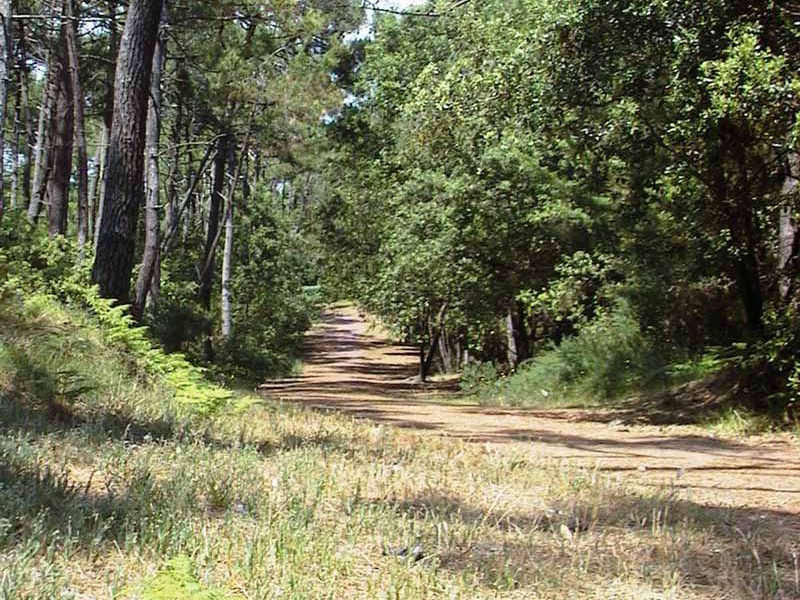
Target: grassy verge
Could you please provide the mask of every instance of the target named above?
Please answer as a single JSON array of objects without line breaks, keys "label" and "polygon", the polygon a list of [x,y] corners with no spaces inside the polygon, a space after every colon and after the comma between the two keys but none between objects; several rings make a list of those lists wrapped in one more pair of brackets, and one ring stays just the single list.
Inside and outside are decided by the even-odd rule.
[{"label": "grassy verge", "polygon": [[[31,313],[3,305],[0,316],[0,598],[313,599],[641,598],[788,598],[800,595],[793,533],[779,524],[779,515],[707,508],[677,499],[669,489],[644,494],[600,473],[540,460],[523,447],[492,447],[422,436],[276,405],[239,403],[205,418],[194,417],[175,404],[173,391],[161,380],[142,376],[135,362],[77,313],[57,308]],[[402,558],[386,548],[418,546],[422,550]]]}]

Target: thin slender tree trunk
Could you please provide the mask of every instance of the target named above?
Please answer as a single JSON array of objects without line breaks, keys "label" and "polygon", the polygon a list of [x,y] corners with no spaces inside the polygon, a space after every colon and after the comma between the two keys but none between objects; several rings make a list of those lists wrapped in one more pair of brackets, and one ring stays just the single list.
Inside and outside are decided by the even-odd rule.
[{"label": "thin slender tree trunk", "polygon": [[419,378],[421,383],[425,383],[429,376],[433,365],[433,361],[439,345],[441,336],[444,326],[444,318],[447,308],[447,303],[440,308],[435,324],[430,326],[430,336],[429,334],[430,344],[426,354],[423,343],[420,348],[420,361]]},{"label": "thin slender tree trunk", "polygon": [[[180,208],[178,194],[178,177],[181,165],[180,135],[183,113],[181,96],[178,95],[174,112],[174,120],[170,134],[171,143],[173,147],[170,171],[167,186],[167,205],[165,235],[165,239],[162,249],[162,253],[168,249],[169,242],[178,226]],[[188,180],[193,181],[194,177],[190,171]]]},{"label": "thin slender tree trunk", "polygon": [[96,204],[95,219],[93,233],[93,248],[96,255],[97,245],[105,202],[105,192],[106,164],[109,129],[106,127],[102,127],[101,136],[98,149],[100,156],[97,165],[97,171],[95,179],[96,190],[91,194],[92,198],[96,198]]},{"label": "thin slender tree trunk", "polygon": [[89,181],[88,202],[88,231],[91,236],[92,244],[95,238],[96,214],[98,206],[97,195],[100,185],[100,178],[102,169],[103,153],[103,148],[105,144],[105,138],[106,130],[104,126],[101,130],[101,138],[97,141],[94,155],[92,161],[92,173]]},{"label": "thin slender tree trunk", "polygon": [[25,149],[25,159],[22,177],[22,190],[23,200],[27,208],[31,199],[31,189],[32,171],[34,159],[34,154],[36,145],[35,140],[34,118],[30,106],[30,99],[28,73],[26,72],[22,79],[23,84],[22,91],[22,96],[23,110],[25,121],[26,140]]},{"label": "thin slender tree trunk", "polygon": [[88,154],[85,130],[84,97],[79,68],[78,55],[78,28],[76,0],[66,0],[68,21],[65,26],[65,34],[67,54],[67,61],[73,98],[74,138],[77,147],[78,173],[77,206],[78,210],[77,239],[81,258],[83,260],[85,245],[88,239],[89,223]]},{"label": "thin slender tree trunk", "polygon": [[433,360],[438,348],[441,331],[437,328],[433,333],[427,353],[424,352],[424,344],[421,349],[421,356],[419,378],[422,383],[426,382],[430,374],[433,364]]},{"label": "thin slender tree trunk", "polygon": [[511,301],[508,307],[505,321],[507,337],[507,359],[509,367],[512,369],[516,368],[520,363],[529,357],[527,334],[523,321],[520,315],[520,309],[516,301]]},{"label": "thin slender tree trunk", "polygon": [[453,349],[450,340],[450,336],[445,328],[443,330],[440,338],[439,347],[439,354],[442,366],[446,373],[451,373],[453,370]]},{"label": "thin slender tree trunk", "polygon": [[234,169],[235,157],[235,149],[230,147],[230,164],[232,175],[227,201],[227,208],[225,222],[225,244],[223,256],[222,285],[222,336],[229,341],[233,334],[233,305],[231,285],[234,239],[234,204],[235,194],[250,147],[250,139],[257,106],[254,102],[250,115],[241,157]]},{"label": "thin slender tree trunk", "polygon": [[[41,102],[34,159],[33,179],[30,202],[28,208],[28,220],[34,224],[38,219],[44,199],[51,160],[51,148],[50,127],[58,88],[59,70],[59,62],[54,51],[55,41],[48,40],[48,45],[45,63],[46,76],[43,97]],[[51,4],[47,9],[51,18],[58,21],[60,30],[61,12]]]},{"label": "thin slender tree trunk", "polygon": [[[236,165],[234,144],[230,144],[228,149],[229,153],[229,170],[231,177],[224,222],[225,240],[223,252],[223,261],[221,279],[221,329],[223,338],[228,340],[232,337],[233,329],[232,298],[231,284],[233,257],[234,235],[234,203],[236,187],[240,174],[243,159]],[[245,147],[243,151],[243,156],[249,150]]]},{"label": "thin slender tree trunk", "polygon": [[214,262],[216,247],[219,240],[219,229],[224,189],[224,182],[229,139],[224,136],[219,138],[217,145],[217,151],[214,161],[214,171],[206,230],[206,236],[203,261],[200,276],[200,301],[208,316],[204,346],[204,359],[209,362],[213,361],[213,351],[212,338],[213,330],[211,314],[211,301],[213,286]]},{"label": "thin slender tree trunk", "polygon": [[18,33],[18,57],[17,70],[19,78],[19,90],[21,98],[22,111],[25,127],[25,156],[22,177],[22,193],[23,203],[27,211],[31,196],[31,178],[35,145],[35,134],[34,121],[30,106],[29,81],[29,70],[27,66],[27,45],[24,22],[20,22],[17,27]]},{"label": "thin slender tree trunk", "polygon": [[782,191],[785,201],[780,210],[779,221],[779,252],[778,261],[781,299],[786,300],[790,298],[792,289],[794,265],[798,250],[798,227],[795,217],[795,210],[797,203],[797,194],[800,187],[800,154],[793,152],[789,155],[787,162],[787,171]]},{"label": "thin slender tree trunk", "polygon": [[12,166],[10,192],[10,204],[12,209],[18,208],[19,184],[19,161],[22,133],[22,86],[23,72],[17,68],[16,75],[16,86],[14,104],[14,122],[13,141]]},{"label": "thin slender tree trunk", "polygon": [[191,210],[197,193],[197,189],[202,181],[211,155],[215,146],[213,144],[208,146],[207,150],[196,171],[189,173],[190,183],[182,202],[177,208],[174,217],[168,218],[167,225],[167,229],[163,240],[160,255],[165,255],[170,247],[171,242],[179,227],[183,215],[185,212],[187,217],[183,218],[184,226],[192,220]]},{"label": "thin slender tree trunk", "polygon": [[129,300],[135,249],[137,223],[141,199],[144,194],[144,148],[149,86],[162,0],[131,0],[119,49],[115,82],[114,109],[107,161],[107,174],[105,184],[105,199],[92,278],[99,286],[102,295],[125,303]]},{"label": "thin slender tree trunk", "polygon": [[141,264],[135,288],[135,294],[132,310],[133,314],[137,319],[143,316],[148,296],[155,282],[160,282],[160,277],[155,274],[160,265],[160,237],[159,194],[160,188],[158,159],[161,124],[162,97],[161,92],[162,75],[166,56],[167,4],[164,2],[160,19],[159,35],[153,57],[150,96],[146,129],[146,182],[145,245]]},{"label": "thin slender tree trunk", "polygon": [[517,344],[517,333],[515,329],[515,319],[512,311],[509,307],[506,317],[507,351],[507,360],[509,368],[514,369],[518,365],[519,359]]},{"label": "thin slender tree trunk", "polygon": [[221,286],[222,290],[221,304],[222,334],[223,338],[228,339],[232,338],[233,328],[232,303],[231,281],[233,257],[234,231],[233,221],[234,209],[233,197],[232,195],[227,207],[225,219],[225,242],[223,254],[223,260]]},{"label": "thin slender tree trunk", "polygon": [[5,138],[4,131],[9,79],[9,67],[8,62],[11,55],[12,38],[11,33],[11,12],[12,6],[10,0],[0,0],[0,220],[5,210],[4,189]]}]

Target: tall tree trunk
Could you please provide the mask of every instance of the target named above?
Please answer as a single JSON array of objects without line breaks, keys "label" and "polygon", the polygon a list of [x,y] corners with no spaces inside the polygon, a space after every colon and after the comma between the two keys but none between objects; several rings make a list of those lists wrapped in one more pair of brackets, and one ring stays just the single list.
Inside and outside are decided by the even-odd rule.
[{"label": "tall tree trunk", "polygon": [[214,260],[220,233],[219,227],[223,197],[228,145],[229,141],[227,137],[223,136],[217,141],[217,151],[214,162],[214,171],[207,224],[203,263],[200,274],[200,301],[207,314],[208,321],[204,343],[204,356],[207,361],[212,362],[213,358],[211,306],[211,300],[213,288]]},{"label": "tall tree trunk", "polygon": [[425,383],[429,376],[433,365],[433,361],[438,348],[440,339],[444,326],[444,319],[447,308],[447,303],[440,308],[435,324],[429,324],[429,346],[426,354],[424,342],[420,345],[420,350],[419,377],[421,383]]},{"label": "tall tree trunk", "polygon": [[31,187],[32,173],[36,143],[33,113],[30,106],[29,81],[28,73],[26,72],[23,77],[22,98],[24,118],[25,120],[25,136],[26,140],[25,149],[25,158],[22,176],[22,194],[26,208],[31,201]]},{"label": "tall tree trunk", "polygon": [[16,209],[18,205],[19,187],[19,158],[21,146],[22,132],[22,117],[23,113],[22,98],[22,86],[23,72],[17,68],[16,73],[16,87],[14,101],[14,120],[12,162],[11,182],[9,195],[11,208]]},{"label": "tall tree trunk", "polygon": [[[34,156],[33,180],[30,201],[28,207],[28,220],[34,224],[38,219],[44,199],[51,161],[51,143],[50,128],[52,121],[52,114],[54,110],[59,82],[59,61],[55,50],[56,42],[48,37],[45,64],[46,75],[43,96],[40,107],[38,126]],[[57,21],[59,32],[61,28],[61,8],[56,9],[55,0],[45,9],[53,21],[50,26],[54,28]]]},{"label": "tall tree trunk", "polygon": [[84,255],[84,248],[88,238],[89,226],[88,154],[85,130],[84,104],[85,100],[80,76],[78,56],[78,23],[77,4],[76,0],[66,0],[66,9],[68,21],[65,25],[65,34],[69,77],[72,89],[74,128],[74,140],[77,147],[78,173],[77,206],[78,210],[77,235],[78,245],[82,260]]},{"label": "tall tree trunk", "polygon": [[158,160],[161,125],[161,82],[166,54],[167,6],[165,1],[162,9],[158,39],[154,54],[150,88],[150,98],[146,131],[146,183],[145,244],[142,260],[135,288],[135,296],[132,308],[133,315],[140,319],[146,307],[148,295],[152,288],[154,282],[160,282],[160,277],[155,275],[156,269],[160,267],[160,237],[159,194],[160,189]]},{"label": "tall tree trunk", "polygon": [[97,189],[96,193],[97,205],[94,228],[94,253],[97,254],[97,248],[105,205],[107,159],[108,153],[108,147],[113,118],[117,59],[119,52],[119,37],[117,31],[117,20],[118,0],[109,0],[107,4],[109,19],[109,55],[110,59],[107,64],[105,84],[106,88],[105,93],[103,117],[105,125],[101,134],[101,156],[98,166]]},{"label": "tall tree trunk", "polygon": [[[183,115],[182,97],[180,93],[176,99],[176,104],[173,110],[174,117],[170,135],[172,147],[171,167],[167,184],[167,203],[165,235],[162,252],[166,252],[169,246],[169,242],[178,226],[180,208],[178,194],[178,180],[181,167],[181,159],[180,140]],[[194,177],[190,171],[188,180],[193,181]]]},{"label": "tall tree trunk", "polygon": [[233,195],[232,193],[226,211],[224,227],[225,229],[225,241],[223,255],[223,261],[221,283],[222,293],[221,300],[222,337],[228,340],[232,337],[233,329],[232,302],[231,281],[233,257],[234,231],[233,222],[234,208]]},{"label": "tall tree trunk", "polygon": [[105,193],[106,163],[109,133],[110,130],[104,126],[101,131],[101,136],[98,148],[99,156],[99,160],[96,167],[97,171],[94,180],[95,190],[91,195],[94,203],[96,197],[96,204],[95,219],[93,233],[93,248],[96,255],[102,217],[105,203]]},{"label": "tall tree trunk", "polygon": [[50,169],[52,174],[47,183],[48,207],[48,231],[51,236],[66,235],[72,161],[74,122],[72,105],[78,100],[73,98],[67,61],[67,53],[66,30],[72,27],[69,21],[62,21],[62,30],[59,42],[59,51],[53,62],[53,66],[58,71],[55,104],[51,125],[52,137],[51,164]]},{"label": "tall tree trunk", "polygon": [[230,154],[229,166],[232,173],[227,201],[227,208],[225,220],[225,245],[223,254],[222,287],[222,301],[221,305],[222,313],[222,336],[229,341],[233,333],[233,313],[231,283],[233,258],[234,234],[234,203],[237,186],[242,174],[242,170],[249,152],[252,129],[256,114],[257,106],[254,102],[250,115],[240,161],[236,164],[235,149],[232,144],[229,150]]},{"label": "tall tree trunk", "polygon": [[520,313],[520,309],[516,301],[512,301],[508,306],[506,318],[507,348],[507,359],[509,367],[513,369],[529,357],[527,334]]},{"label": "tall tree trunk", "polygon": [[795,217],[795,208],[797,204],[797,193],[800,186],[800,154],[793,152],[789,155],[787,162],[786,175],[782,191],[785,201],[780,210],[779,221],[779,250],[778,261],[781,299],[788,300],[791,296],[794,266],[798,250],[798,227]]},{"label": "tall tree trunk", "polygon": [[9,67],[8,63],[11,52],[12,41],[11,32],[11,10],[12,6],[10,0],[0,0],[0,220],[3,215],[5,206],[4,193],[4,167],[5,147],[4,130],[9,78]]},{"label": "tall tree trunk", "polygon": [[508,368],[515,369],[519,362],[519,356],[517,343],[518,335],[516,328],[516,321],[512,310],[510,307],[507,312],[506,319],[507,355]]},{"label": "tall tree trunk", "polygon": [[102,126],[100,139],[96,142],[95,152],[92,161],[92,174],[89,181],[88,202],[88,230],[93,242],[96,237],[96,215],[98,207],[98,190],[100,189],[102,173],[104,165],[104,149],[106,142],[106,138],[107,130]]},{"label": "tall tree trunk", "polygon": [[35,134],[34,121],[30,105],[29,82],[29,70],[27,66],[27,42],[23,23],[18,24],[18,48],[19,48],[17,69],[19,76],[19,86],[20,90],[23,116],[25,124],[25,157],[22,176],[22,196],[26,210],[31,198],[31,180],[35,143]]},{"label": "tall tree trunk", "polygon": [[140,203],[144,190],[144,148],[149,86],[162,0],[131,0],[120,44],[115,81],[114,108],[107,162],[107,174],[105,184],[105,199],[92,278],[99,286],[102,295],[125,303],[129,300],[136,239],[136,232]]},{"label": "tall tree trunk", "polygon": [[223,261],[221,279],[221,323],[222,337],[229,341],[233,333],[233,323],[231,283],[233,259],[234,233],[234,204],[236,188],[240,175],[244,156],[248,151],[246,140],[242,158],[236,165],[235,154],[235,147],[232,142],[229,146],[229,170],[231,178],[229,186],[224,223],[225,241],[223,252]]},{"label": "tall tree trunk", "polygon": [[433,365],[433,361],[438,348],[441,330],[435,329],[431,337],[430,344],[426,353],[424,344],[421,345],[420,352],[420,363],[419,378],[421,383],[425,383],[429,376]]}]

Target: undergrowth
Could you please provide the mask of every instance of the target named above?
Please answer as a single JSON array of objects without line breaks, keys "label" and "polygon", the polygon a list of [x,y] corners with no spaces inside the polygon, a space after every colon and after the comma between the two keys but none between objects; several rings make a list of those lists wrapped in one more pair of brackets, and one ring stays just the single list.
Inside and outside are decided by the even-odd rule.
[{"label": "undergrowth", "polygon": [[[758,518],[746,509],[711,509],[678,498],[671,489],[642,492],[597,471],[541,459],[526,445],[488,446],[421,435],[270,403],[230,406],[202,416],[183,409],[165,376],[139,368],[141,353],[107,332],[97,317],[44,296],[21,302],[16,297],[0,307],[0,599],[292,599],[386,599],[425,600],[618,598],[778,599],[798,596],[791,532],[775,517]],[[420,545],[415,561],[384,550]]]},{"label": "undergrowth", "polygon": [[461,387],[465,394],[484,404],[535,407],[589,407],[609,404],[642,392],[654,392],[709,376],[725,367],[733,359],[717,347],[696,356],[676,355],[675,351],[655,346],[642,331],[627,305],[621,303],[615,309],[585,326],[576,334],[548,347],[510,373],[504,373],[498,365],[482,363],[468,365],[463,372]]}]

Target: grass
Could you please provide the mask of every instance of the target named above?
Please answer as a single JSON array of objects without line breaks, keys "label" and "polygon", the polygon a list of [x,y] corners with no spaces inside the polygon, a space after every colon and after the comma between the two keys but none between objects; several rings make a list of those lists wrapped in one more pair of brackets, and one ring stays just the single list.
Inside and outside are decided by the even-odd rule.
[{"label": "grass", "polygon": [[602,315],[572,336],[564,338],[559,344],[548,347],[510,373],[505,373],[496,365],[488,363],[471,364],[464,371],[461,385],[466,397],[484,405],[517,406],[535,408],[586,408],[620,406],[633,395],[657,395],[690,383],[699,382],[723,371],[737,356],[737,348],[709,347],[701,355],[687,356],[659,347],[645,336],[627,304],[621,303],[610,313]]},{"label": "grass", "polygon": [[[3,305],[0,320],[0,599],[108,598],[337,599],[590,599],[790,598],[800,596],[795,534],[779,524],[778,516],[741,510],[706,508],[678,499],[670,489],[644,493],[599,472],[541,459],[523,446],[487,446],[426,436],[270,403],[245,405],[199,420],[172,407],[170,390],[141,377],[123,353],[107,345],[88,320],[57,307],[32,316]],[[384,554],[385,546],[411,546],[419,542],[424,554],[419,562]]]},{"label": "grass", "polygon": [[707,429],[717,434],[740,437],[763,434],[773,432],[778,426],[778,422],[769,415],[756,413],[746,408],[728,406],[724,407],[708,416],[703,423]]}]

